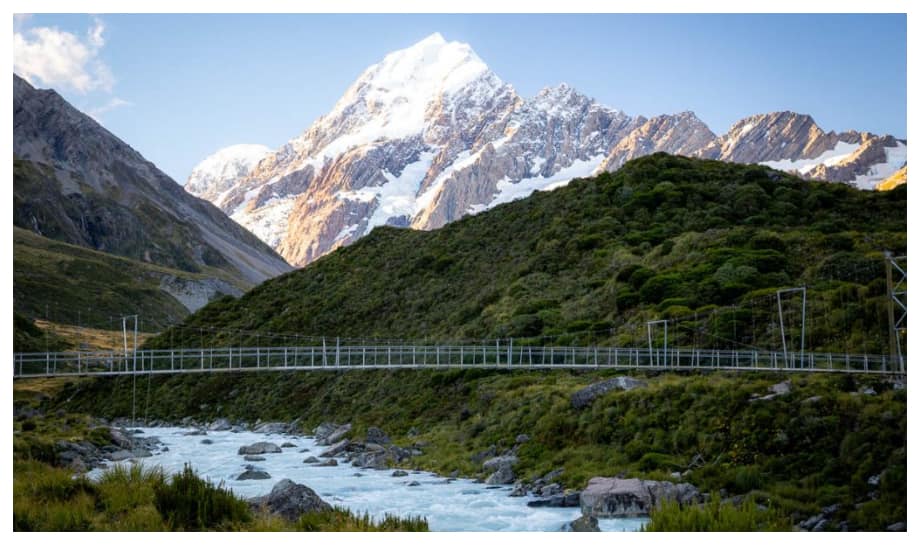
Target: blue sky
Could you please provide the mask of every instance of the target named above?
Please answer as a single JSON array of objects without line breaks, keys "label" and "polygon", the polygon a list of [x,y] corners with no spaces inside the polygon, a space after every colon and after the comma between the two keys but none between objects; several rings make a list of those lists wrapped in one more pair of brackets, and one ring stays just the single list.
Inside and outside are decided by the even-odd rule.
[{"label": "blue sky", "polygon": [[906,16],[869,14],[839,15],[397,15],[38,15],[15,19],[14,40],[28,46],[28,55],[17,53],[13,65],[40,87],[54,87],[74,105],[100,119],[105,126],[182,184],[195,164],[221,147],[239,143],[263,144],[275,148],[303,131],[329,109],[360,73],[392,50],[404,48],[436,31],[449,40],[468,42],[497,75],[528,98],[545,86],[566,82],[602,103],[631,115],[649,116],[691,109],[717,133],[724,132],[732,122],[751,114],[785,109],[811,114],[825,130],[855,129],[906,137]]}]

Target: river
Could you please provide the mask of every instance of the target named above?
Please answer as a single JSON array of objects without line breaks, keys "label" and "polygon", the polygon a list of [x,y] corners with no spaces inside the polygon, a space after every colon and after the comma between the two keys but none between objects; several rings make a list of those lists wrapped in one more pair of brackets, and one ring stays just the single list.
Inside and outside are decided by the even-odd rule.
[{"label": "river", "polygon": [[[492,487],[466,479],[458,479],[448,483],[446,478],[432,473],[407,470],[407,477],[391,477],[393,470],[365,470],[343,463],[335,467],[320,467],[302,463],[306,457],[319,455],[325,448],[306,437],[248,432],[209,431],[206,436],[190,435],[188,428],[140,428],[146,437],[157,436],[169,450],[141,460],[145,466],[158,465],[171,474],[179,472],[187,462],[202,476],[214,482],[221,482],[243,498],[267,494],[280,479],[287,478],[311,488],[330,504],[344,506],[356,513],[368,512],[375,518],[387,513],[403,516],[416,515],[426,517],[431,531],[558,531],[563,524],[581,516],[578,508],[533,508],[526,505],[533,497],[510,497],[511,486]],[[297,446],[275,454],[264,454],[265,461],[247,462],[237,454],[239,447],[266,440],[279,445],[289,441]],[[600,520],[601,531],[637,531],[647,518]],[[240,481],[236,479],[250,464],[271,474],[271,479]],[[418,482],[419,486],[407,486],[412,481]],[[202,444],[203,439],[211,440],[212,444]],[[98,475],[100,470],[94,470],[89,476]]]}]

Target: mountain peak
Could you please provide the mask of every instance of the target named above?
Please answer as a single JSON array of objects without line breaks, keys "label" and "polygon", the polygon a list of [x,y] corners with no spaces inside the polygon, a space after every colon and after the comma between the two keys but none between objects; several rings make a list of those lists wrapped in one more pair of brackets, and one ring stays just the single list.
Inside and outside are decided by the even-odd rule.
[{"label": "mountain peak", "polygon": [[456,41],[447,42],[440,33],[435,33],[409,47],[390,53],[379,63],[368,69],[364,75],[372,75],[371,82],[384,89],[401,90],[412,87],[441,84],[441,92],[451,92],[489,69],[468,44]]},{"label": "mountain peak", "polygon": [[271,151],[267,146],[252,144],[239,144],[223,148],[214,153],[199,163],[192,171],[185,185],[185,190],[194,195],[220,204],[222,193],[233,186],[234,181],[251,172],[262,158],[267,156]]},{"label": "mountain peak", "polygon": [[432,45],[443,45],[447,43],[443,35],[439,32],[435,32],[416,43],[413,47],[419,46]]}]

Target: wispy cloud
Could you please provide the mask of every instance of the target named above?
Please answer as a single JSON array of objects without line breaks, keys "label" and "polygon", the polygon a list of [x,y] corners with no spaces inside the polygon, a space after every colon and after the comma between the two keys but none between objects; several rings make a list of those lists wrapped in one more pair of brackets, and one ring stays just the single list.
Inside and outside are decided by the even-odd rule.
[{"label": "wispy cloud", "polygon": [[97,90],[111,92],[115,80],[109,67],[100,59],[99,54],[105,44],[104,32],[106,27],[101,19],[94,18],[91,26],[83,37],[54,27],[38,27],[23,29],[28,20],[28,16],[19,14],[14,19],[13,51],[14,55],[14,72],[34,84],[40,84],[58,88],[68,88],[82,94]]},{"label": "wispy cloud", "polygon": [[132,102],[116,97],[114,97],[106,103],[100,106],[88,109],[86,113],[92,117],[97,121],[101,123],[101,116],[106,113],[115,109],[128,106],[133,106]]}]

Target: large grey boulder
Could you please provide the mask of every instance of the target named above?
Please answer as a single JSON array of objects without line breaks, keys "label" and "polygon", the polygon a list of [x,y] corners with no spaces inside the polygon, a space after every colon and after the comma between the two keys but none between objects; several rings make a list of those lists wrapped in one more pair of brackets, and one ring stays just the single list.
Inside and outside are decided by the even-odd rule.
[{"label": "large grey boulder", "polygon": [[647,386],[647,382],[627,376],[619,376],[612,379],[590,385],[572,394],[571,399],[572,406],[577,409],[580,409],[588,406],[597,398],[609,392],[617,390],[628,391],[638,388]]},{"label": "large grey boulder", "polygon": [[232,426],[228,419],[224,418],[220,418],[209,424],[211,425],[207,428],[211,431],[227,431],[231,430]]},{"label": "large grey boulder", "polygon": [[238,455],[259,455],[269,453],[278,453],[282,452],[280,447],[274,443],[266,442],[258,442],[251,445],[239,447]]},{"label": "large grey boulder", "polygon": [[331,445],[343,439],[352,429],[352,424],[339,425],[332,423],[324,423],[314,429],[314,438],[317,445],[324,446]]},{"label": "large grey boulder", "polygon": [[350,445],[350,441],[347,439],[343,439],[336,443],[331,445],[329,448],[319,455],[322,458],[328,458],[336,456],[344,452],[346,448]]},{"label": "large grey boulder", "polygon": [[329,422],[325,422],[314,428],[313,433],[315,441],[319,444],[327,438],[331,434],[341,426],[334,423]]},{"label": "large grey boulder", "polygon": [[121,449],[130,450],[134,447],[134,441],[132,436],[123,429],[115,428],[114,427],[109,429],[112,444],[118,445]]},{"label": "large grey boulder", "polygon": [[122,449],[109,453],[105,457],[114,462],[124,461],[129,459],[134,458],[134,456],[131,451]]},{"label": "large grey boulder", "polygon": [[341,441],[349,434],[352,428],[352,424],[345,424],[337,429],[327,437],[324,444],[331,445]]},{"label": "large grey boulder", "polygon": [[599,523],[598,519],[596,517],[589,515],[583,515],[583,516],[575,520],[565,524],[561,527],[560,531],[577,532],[600,532]]},{"label": "large grey boulder", "polygon": [[283,479],[274,486],[269,494],[247,500],[253,509],[263,509],[272,514],[277,515],[291,522],[295,521],[305,513],[312,512],[327,511],[332,509],[331,505],[324,501],[311,489],[304,485],[295,483],[289,479]]},{"label": "large grey boulder", "polygon": [[483,464],[483,469],[487,472],[491,473],[485,481],[486,484],[493,485],[498,485],[513,484],[516,478],[513,472],[513,466],[517,464],[518,460],[517,456],[500,456],[487,459]]},{"label": "large grey boulder", "polygon": [[685,483],[674,483],[663,481],[594,477],[589,482],[586,488],[581,492],[580,501],[582,513],[602,518],[647,516],[652,508],[660,505],[667,500],[674,501],[682,505],[697,503],[701,498],[699,491],[692,485]]},{"label": "large grey boulder", "polygon": [[291,432],[291,424],[280,422],[264,422],[266,423],[261,423],[255,426],[254,431],[258,433],[273,434],[283,434]]},{"label": "large grey boulder", "polygon": [[576,492],[566,494],[562,493],[527,502],[528,507],[553,507],[557,508],[576,507],[580,506],[580,493]]},{"label": "large grey boulder", "polygon": [[101,466],[103,459],[103,452],[93,444],[87,441],[78,442],[62,441],[55,442],[55,454],[58,465],[68,467],[76,472],[84,472],[90,469]]}]

